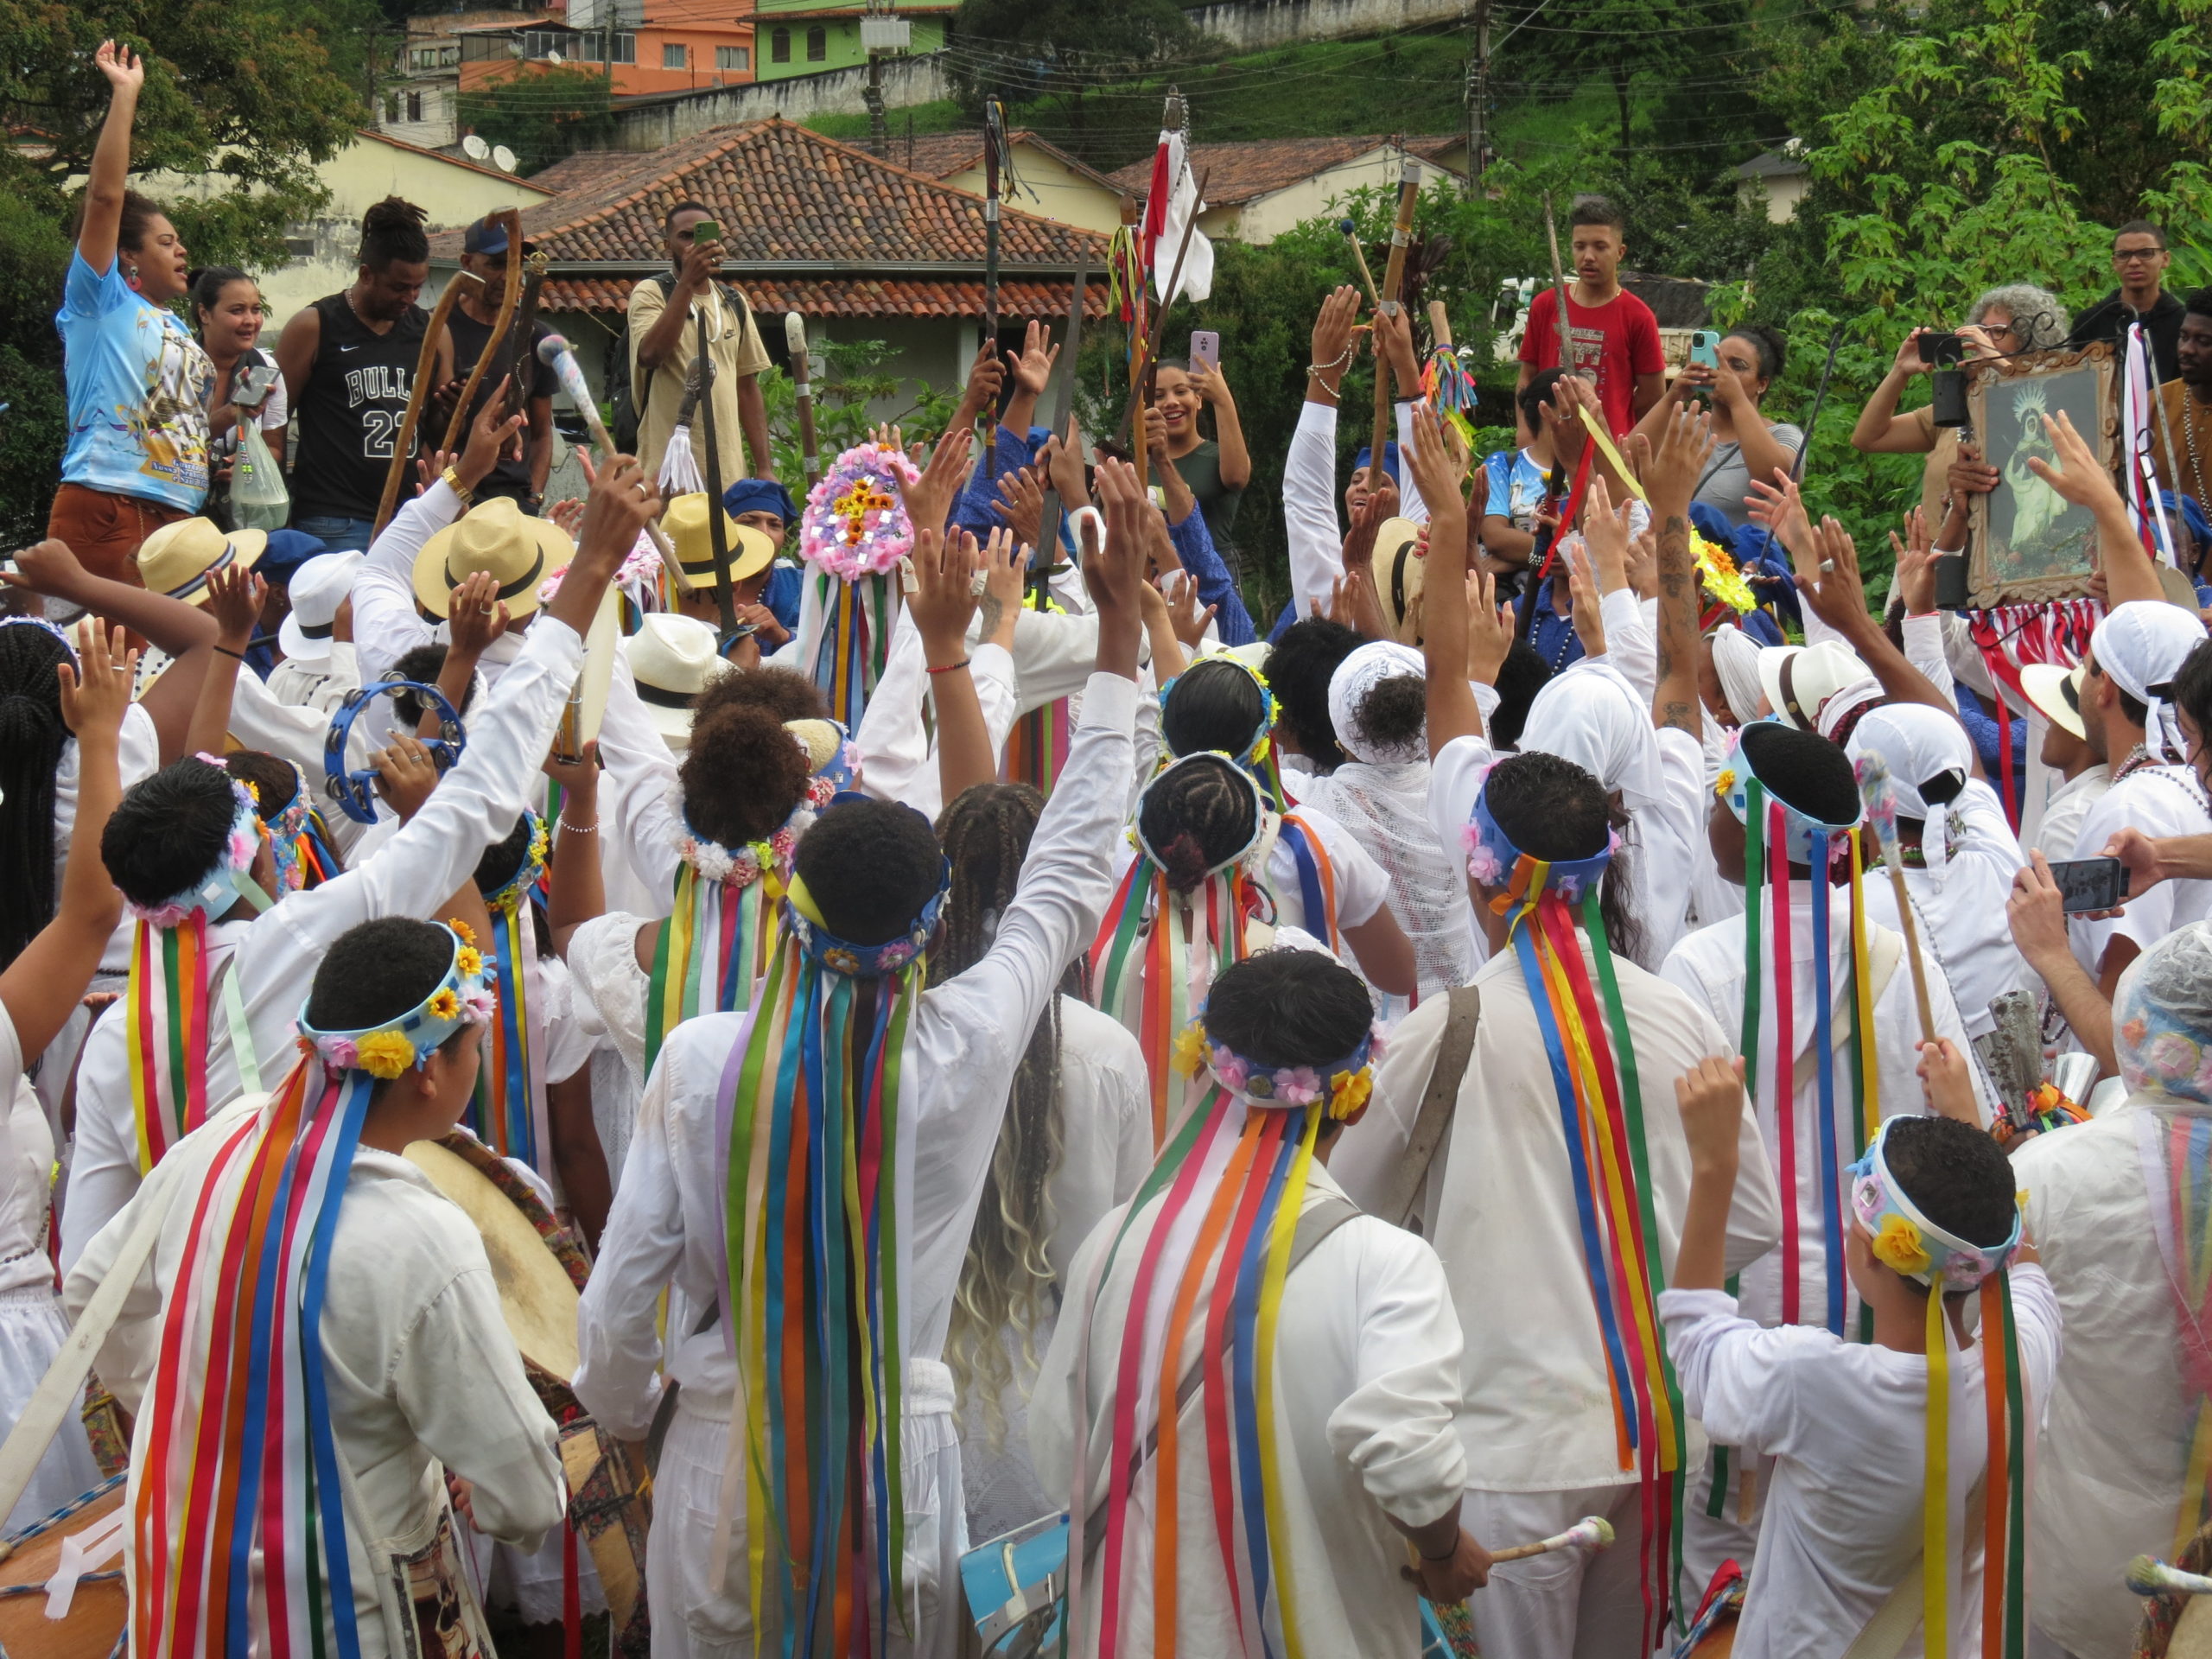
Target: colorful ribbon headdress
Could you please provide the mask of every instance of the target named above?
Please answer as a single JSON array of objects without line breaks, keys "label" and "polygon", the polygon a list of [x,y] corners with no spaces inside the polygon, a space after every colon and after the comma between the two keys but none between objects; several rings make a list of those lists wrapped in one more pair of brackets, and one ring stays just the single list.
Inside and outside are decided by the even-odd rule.
[{"label": "colorful ribbon headdress", "polygon": [[[270,902],[251,873],[264,829],[248,786],[226,773],[236,809],[222,851],[212,868],[186,890],[154,906],[126,906],[137,922],[125,995],[125,1027],[140,1175],[149,1173],[175,1142],[206,1122],[208,1111],[207,1080],[210,1010],[207,924],[242,899],[257,912]],[[222,989],[234,1032],[245,1030],[235,975],[225,974]],[[238,1050],[242,1072],[247,1064],[245,1049]]]},{"label": "colorful ribbon headdress", "polygon": [[[1658,1646],[1669,1615],[1674,1561],[1679,1558],[1684,1451],[1681,1394],[1656,1308],[1666,1270],[1654,1243],[1658,1235],[1636,1054],[1599,903],[1604,874],[1620,842],[1610,830],[1605,848],[1580,860],[1549,861],[1520,851],[1491,814],[1485,777],[1464,838],[1470,876],[1486,887],[1502,887],[1490,906],[1504,917],[1547,1051],[1574,1192],[1586,1272],[1612,1387],[1618,1462],[1638,1473],[1642,1497],[1646,1651]],[[1576,910],[1593,949],[1594,982],[1575,934]]]},{"label": "colorful ribbon headdress", "polygon": [[[1154,1484],[1153,1653],[1162,1659],[1176,1655],[1179,1510],[1178,1439],[1186,1375],[1198,1380],[1212,1491],[1210,1518],[1238,1624],[1269,1652],[1265,1608],[1271,1590],[1278,1602],[1285,1659],[1303,1656],[1287,1542],[1274,1402],[1276,1332],[1293,1245],[1322,1121],[1354,1122],[1364,1109],[1382,1039],[1372,1031],[1351,1054],[1329,1065],[1280,1067],[1238,1054],[1207,1036],[1201,1013],[1177,1038],[1177,1063],[1192,1098],[1175,1135],[1133,1200],[1091,1286],[1078,1377],[1084,1376],[1097,1292],[1135,1218],[1165,1194],[1144,1243],[1118,1346],[1119,1370],[1108,1458],[1098,1656],[1113,1659],[1122,1651],[1124,1580],[1132,1488],[1147,1470]],[[1083,1510],[1070,1545],[1069,1625],[1079,1621],[1091,1510]],[[1199,1354],[1186,1360],[1183,1346],[1202,1294],[1208,1296]],[[1143,1456],[1147,1427],[1138,1420],[1141,1399],[1157,1402],[1157,1456]],[[1087,1470],[1088,1410],[1077,1408],[1075,1469]],[[1179,1261],[1168,1252],[1170,1236],[1192,1238]]]},{"label": "colorful ribbon headdress", "polygon": [[550,1173],[550,1150],[539,1032],[529,1005],[527,984],[535,949],[530,901],[546,866],[548,833],[543,819],[525,811],[528,830],[523,856],[512,875],[496,890],[483,896],[492,927],[492,957],[499,1016],[492,1027],[487,1051],[465,1122],[469,1128],[502,1157],[516,1157],[542,1173]]},{"label": "colorful ribbon headdress", "polygon": [[[728,1268],[721,1303],[740,1375],[741,1422],[733,1434],[726,1491],[745,1481],[748,1591],[757,1631],[782,1630],[783,1652],[880,1652],[893,1619],[905,1617],[901,1403],[905,1347],[901,1260],[912,1251],[899,1232],[904,1040],[926,977],[924,954],[949,887],[950,870],[906,931],[886,943],[865,946],[832,935],[803,878],[792,876],[783,900],[783,933],[745,1035],[732,1051],[718,1089]],[[728,1549],[727,1504],[713,1559]]]},{"label": "colorful ribbon headdress", "polygon": [[1899,1120],[1884,1122],[1863,1155],[1848,1168],[1853,1214],[1879,1263],[1928,1287],[1926,1469],[1923,1503],[1923,1633],[1929,1659],[1944,1659],[1951,1641],[1950,1609],[1958,1567],[1947,1536],[1953,1351],[1945,1297],[1980,1290],[1988,1446],[1984,1520],[1983,1652],[1989,1656],[2017,1655],[2024,1650],[2026,1626],[2024,1599],[2025,1408],[2006,1267],[2021,1238],[2021,1218],[2016,1211],[2007,1239],[1994,1247],[1977,1246],[1942,1229],[1921,1211],[1887,1167],[1885,1147]]},{"label": "colorful ribbon headdress", "polygon": [[669,1033],[685,1020],[714,1012],[747,1012],[754,986],[767,969],[776,934],[776,906],[782,898],[798,841],[818,814],[850,782],[858,764],[857,751],[841,723],[817,720],[785,723],[810,765],[806,793],[782,825],[764,841],[728,848],[697,832],[686,816],[679,789],[671,804],[678,868],[673,910],[656,944],[647,998],[645,1065],[649,1073]]},{"label": "colorful ribbon headdress", "polygon": [[891,575],[913,546],[913,527],[904,504],[903,490],[919,480],[920,472],[905,454],[892,446],[869,442],[845,450],[810,493],[800,522],[800,554],[813,573],[810,585],[814,616],[802,619],[802,655],[838,719],[855,730],[885,665],[899,594]]},{"label": "colorful ribbon headdress", "polygon": [[130,1515],[132,1651],[160,1659],[257,1652],[276,1659],[359,1656],[340,1453],[335,1446],[321,1336],[325,1291],[340,1203],[374,1085],[419,1065],[457,1031],[493,1014],[476,952],[454,938],[452,963],[435,991],[403,1017],[368,1029],[321,1032],[300,1020],[302,1060],[260,1109],[241,1116],[211,1161],[163,1319],[162,1340],[141,1426],[146,1452]]},{"label": "colorful ribbon headdress", "polygon": [[265,819],[280,888],[286,894],[320,885],[343,868],[329,845],[327,827],[312,798],[304,773],[296,763],[276,756],[293,772],[295,790],[275,816]]}]

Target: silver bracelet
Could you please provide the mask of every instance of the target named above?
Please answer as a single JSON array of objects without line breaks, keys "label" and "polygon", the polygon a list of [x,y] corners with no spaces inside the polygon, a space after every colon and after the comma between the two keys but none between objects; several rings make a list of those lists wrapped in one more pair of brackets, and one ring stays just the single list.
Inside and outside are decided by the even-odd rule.
[{"label": "silver bracelet", "polygon": [[563,814],[556,819],[556,828],[561,831],[579,836],[593,836],[600,833],[598,826],[580,826],[571,823]]}]

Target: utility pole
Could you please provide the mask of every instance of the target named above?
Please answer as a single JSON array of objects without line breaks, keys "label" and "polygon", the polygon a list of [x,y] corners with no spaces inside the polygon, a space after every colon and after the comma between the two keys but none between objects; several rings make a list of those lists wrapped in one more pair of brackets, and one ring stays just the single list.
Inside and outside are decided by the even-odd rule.
[{"label": "utility pole", "polygon": [[1467,193],[1471,195],[1479,193],[1484,168],[1484,155],[1486,140],[1486,113],[1490,64],[1490,0],[1475,0],[1472,19],[1473,45],[1468,62],[1465,101],[1465,137],[1467,153]]},{"label": "utility pole", "polygon": [[888,135],[881,81],[882,60],[886,55],[907,49],[911,43],[911,21],[896,16],[893,0],[868,0],[860,23],[861,42],[867,55],[868,75],[863,99],[870,118],[870,149],[877,157],[888,160]]}]

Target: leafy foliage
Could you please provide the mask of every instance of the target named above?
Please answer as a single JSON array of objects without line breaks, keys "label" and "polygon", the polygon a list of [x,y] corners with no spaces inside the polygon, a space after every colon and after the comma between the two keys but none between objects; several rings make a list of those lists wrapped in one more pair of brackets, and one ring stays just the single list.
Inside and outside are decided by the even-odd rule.
[{"label": "leafy foliage", "polygon": [[602,73],[564,65],[519,67],[516,73],[460,93],[457,112],[460,125],[494,144],[504,144],[514,152],[522,175],[536,172],[579,149],[609,146],[616,137],[608,80]]},{"label": "leafy foliage", "polygon": [[1103,79],[1128,79],[1192,50],[1200,38],[1177,0],[963,0],[955,25],[958,38],[977,55],[962,57],[952,73],[963,103],[979,111],[983,98],[993,93],[1044,99],[1058,106],[1070,127],[1081,130],[1088,111],[1087,94]]},{"label": "leafy foliage", "polygon": [[[817,361],[826,359],[827,372],[817,367],[812,385],[817,449],[824,465],[842,450],[866,441],[874,421],[868,410],[906,397],[912,400],[894,421],[905,428],[905,437],[934,437],[947,428],[958,403],[958,393],[882,372],[882,366],[894,353],[881,340],[817,340],[811,349]],[[768,417],[771,447],[776,474],[798,500],[804,499],[804,458],[795,384],[785,370],[772,366],[758,376]]]}]

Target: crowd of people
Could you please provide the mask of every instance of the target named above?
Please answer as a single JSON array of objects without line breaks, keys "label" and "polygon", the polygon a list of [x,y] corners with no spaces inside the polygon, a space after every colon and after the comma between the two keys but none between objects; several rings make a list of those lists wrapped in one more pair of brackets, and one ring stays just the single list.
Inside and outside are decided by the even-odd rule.
[{"label": "crowd of people", "polygon": [[[1974,357],[2110,340],[2162,379],[2166,535],[2062,412],[2025,468],[2095,525],[2076,620],[1936,605],[1993,469],[1907,392],[1932,367],[1916,330],[1856,424],[1857,449],[1928,454],[1878,609],[1851,536],[1802,505],[1801,429],[1764,412],[1789,342],[1748,326],[1670,369],[1649,312],[1621,287],[1622,217],[1595,198],[1573,212],[1573,283],[1538,297],[1522,349],[1515,447],[1478,458],[1427,391],[1408,320],[1346,288],[1318,297],[1306,391],[1281,490],[1293,599],[1269,628],[1247,612],[1227,550],[1251,467],[1219,365],[1162,362],[1129,448],[1033,423],[1057,366],[1048,325],[977,358],[944,434],[875,433],[799,501],[769,474],[759,333],[691,202],[664,213],[671,275],[632,292],[629,387],[641,454],[597,454],[588,498],[548,504],[554,388],[484,299],[522,251],[489,219],[466,233],[467,295],[428,353],[423,213],[391,201],[367,214],[356,283],[289,319],[271,354],[247,273],[194,270],[162,209],[124,187],[139,65],[103,46],[112,95],[60,310],[73,428],[47,539],[15,555],[0,621],[0,1421],[20,1422],[76,1322],[93,1375],[59,1432],[0,1456],[15,1529],[119,1479],[131,1654],[569,1652],[590,1622],[626,1656],[1012,1652],[1689,1656],[1726,1625],[1741,1656],[1981,1652],[2109,1659],[2139,1649],[2132,1557],[2212,1561],[2212,1399],[2203,1281],[2212,1231],[2212,688],[2198,423],[2212,435],[2212,290],[2166,296],[2156,226],[2116,232],[2117,293],[2081,319],[2026,282],[1984,294],[1955,332]],[[418,1142],[475,1160],[580,1287],[565,1376],[518,1345],[512,1238],[441,1195]],[[676,476],[691,340],[716,353],[720,500]],[[1338,390],[1363,350],[1395,384],[1394,442],[1343,463]],[[242,524],[220,492],[247,448],[290,469],[289,524]],[[397,451],[419,359],[461,444]]]}]

